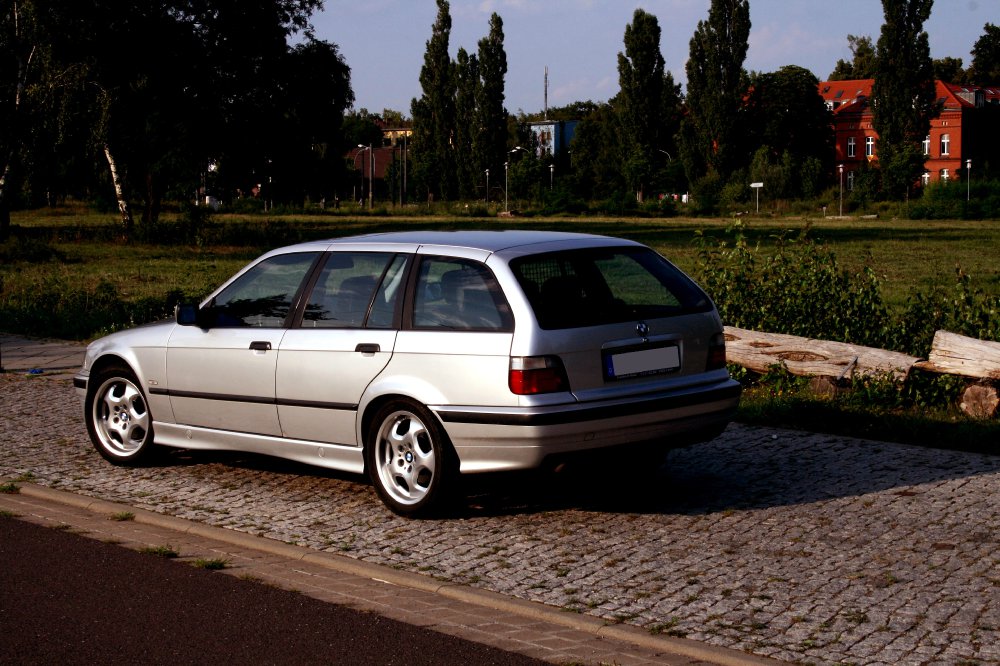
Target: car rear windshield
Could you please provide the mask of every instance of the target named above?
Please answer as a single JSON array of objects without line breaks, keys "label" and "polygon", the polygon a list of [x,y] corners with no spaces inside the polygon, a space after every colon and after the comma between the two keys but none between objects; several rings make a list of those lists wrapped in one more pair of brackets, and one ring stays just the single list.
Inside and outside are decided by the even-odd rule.
[{"label": "car rear windshield", "polygon": [[669,262],[647,247],[606,247],[553,252],[524,257],[511,261],[511,267],[531,305],[542,329],[559,329],[598,325],[632,320],[674,316],[711,310],[713,305],[707,295],[689,278]]}]

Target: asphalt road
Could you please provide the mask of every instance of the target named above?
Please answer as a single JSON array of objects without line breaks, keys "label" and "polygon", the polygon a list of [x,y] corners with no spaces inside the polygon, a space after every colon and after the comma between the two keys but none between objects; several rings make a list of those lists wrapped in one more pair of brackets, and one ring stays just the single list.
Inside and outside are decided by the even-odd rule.
[{"label": "asphalt road", "polygon": [[0,518],[0,662],[7,664],[202,664],[207,663],[302,664],[451,664],[525,666],[545,663],[533,659],[402,623],[373,614],[326,603],[304,595],[194,567],[67,532],[11,518]]}]

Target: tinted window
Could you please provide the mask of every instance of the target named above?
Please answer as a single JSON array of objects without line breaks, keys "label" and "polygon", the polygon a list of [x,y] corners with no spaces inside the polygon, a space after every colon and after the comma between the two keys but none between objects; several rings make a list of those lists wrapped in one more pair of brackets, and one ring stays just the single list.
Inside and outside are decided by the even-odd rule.
[{"label": "tinted window", "polygon": [[513,322],[509,307],[500,290],[491,272],[481,263],[464,259],[427,257],[421,262],[414,294],[412,322],[415,328],[463,330],[498,331],[513,329]]},{"label": "tinted window", "polygon": [[[334,252],[327,259],[307,302],[303,318],[303,327],[358,328],[367,324],[376,327],[391,327],[398,288],[388,289],[394,284],[398,285],[406,259],[388,253],[368,253]],[[382,288],[377,289],[384,274],[387,279]]]},{"label": "tinted window", "polygon": [[216,326],[281,327],[291,309],[294,297],[307,273],[317,258],[318,253],[294,253],[274,256],[259,262],[248,270],[213,299],[212,306]]},{"label": "tinted window", "polygon": [[541,254],[518,259],[512,262],[511,267],[532,306],[540,326],[545,329],[555,329],[597,325],[631,320],[671,316],[710,310],[713,306],[704,292],[679,270],[651,249],[624,247],[620,248],[598,248]]}]

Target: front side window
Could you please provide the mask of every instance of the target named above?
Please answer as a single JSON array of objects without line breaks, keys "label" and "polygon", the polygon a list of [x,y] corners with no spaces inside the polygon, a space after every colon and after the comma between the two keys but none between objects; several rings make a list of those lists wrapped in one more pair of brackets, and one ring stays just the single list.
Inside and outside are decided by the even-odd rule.
[{"label": "front side window", "polygon": [[929,135],[922,141],[922,151],[923,155],[930,155],[930,137]]},{"label": "front side window", "polygon": [[529,256],[512,261],[511,267],[530,303],[541,328],[554,329],[588,326],[709,311],[713,306],[708,296],[683,273],[655,252],[647,248],[613,247],[565,251]]},{"label": "front side window", "polygon": [[868,158],[874,156],[874,150],[875,142],[874,137],[866,137],[865,153]]},{"label": "front side window", "polygon": [[847,157],[856,157],[856,137],[848,137],[847,142]]},{"label": "front side window", "polygon": [[851,170],[848,174],[847,183],[847,188],[850,192],[854,190],[855,180],[855,172]]},{"label": "front side window", "polygon": [[950,154],[950,134],[942,134],[940,141],[940,153],[942,156]]},{"label": "front side window", "polygon": [[950,174],[948,169],[941,169],[940,172],[940,180],[943,181],[948,181],[950,178]]},{"label": "front side window", "polygon": [[310,294],[303,316],[302,327],[331,328],[359,328],[366,325],[375,328],[385,328],[391,326],[406,258],[389,253],[332,252],[327,259]]},{"label": "front side window", "polygon": [[214,326],[227,327],[281,327],[290,313],[294,299],[306,275],[318,257],[317,252],[276,255],[261,261],[249,269],[215,297],[209,307]]},{"label": "front side window", "polygon": [[414,328],[423,329],[483,331],[508,331],[513,329],[513,320],[509,306],[491,271],[478,261],[447,257],[425,257],[421,262],[416,281],[411,320]]}]

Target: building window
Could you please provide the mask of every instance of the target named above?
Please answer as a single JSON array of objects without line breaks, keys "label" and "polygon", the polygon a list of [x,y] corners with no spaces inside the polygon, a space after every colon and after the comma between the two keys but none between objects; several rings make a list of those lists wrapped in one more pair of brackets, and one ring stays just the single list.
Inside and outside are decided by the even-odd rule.
[{"label": "building window", "polygon": [[930,137],[929,135],[922,141],[922,147],[923,155],[930,155]]},{"label": "building window", "polygon": [[848,191],[854,191],[855,175],[855,171],[849,171],[847,175],[847,187]]},{"label": "building window", "polygon": [[940,180],[943,181],[947,181],[950,179],[949,170],[947,169],[941,169],[940,174]]},{"label": "building window", "polygon": [[923,186],[925,186],[929,185],[931,177],[929,172],[924,172],[921,177],[921,182]]},{"label": "building window", "polygon": [[856,137],[847,137],[847,157],[852,158],[856,156]]},{"label": "building window", "polygon": [[940,153],[942,156],[950,154],[950,134],[942,134],[940,142]]},{"label": "building window", "polygon": [[868,136],[865,140],[865,154],[868,158],[874,156],[874,150],[875,142],[874,137]]}]

